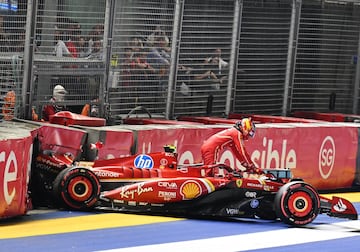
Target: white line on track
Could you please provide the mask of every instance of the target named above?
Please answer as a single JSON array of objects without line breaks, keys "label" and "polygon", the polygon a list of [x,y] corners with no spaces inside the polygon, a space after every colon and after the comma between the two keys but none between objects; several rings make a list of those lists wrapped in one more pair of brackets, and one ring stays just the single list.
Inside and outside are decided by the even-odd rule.
[{"label": "white line on track", "polygon": [[269,248],[301,244],[312,242],[316,242],[349,237],[360,236],[360,221],[348,221],[346,222],[340,222],[332,224],[317,225],[312,228],[292,228],[270,231],[220,237],[187,241],[131,247],[108,250],[101,251],[103,252],[136,252],[140,251],[153,252],[170,251],[174,252],[195,251],[199,252],[224,251],[230,252]]}]

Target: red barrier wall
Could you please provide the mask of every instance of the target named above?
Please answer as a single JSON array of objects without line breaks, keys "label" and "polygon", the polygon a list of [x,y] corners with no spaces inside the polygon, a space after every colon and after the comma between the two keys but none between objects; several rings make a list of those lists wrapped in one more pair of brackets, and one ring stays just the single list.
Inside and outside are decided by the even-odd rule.
[{"label": "red barrier wall", "polygon": [[332,112],[325,113],[325,112],[305,111],[294,111],[293,114],[296,117],[307,118],[332,122],[359,122],[360,120],[360,116],[355,114],[347,114]]},{"label": "red barrier wall", "polygon": [[[100,159],[124,156],[136,153],[145,153],[161,151],[164,145],[173,144],[177,146],[179,164],[197,163],[201,162],[200,147],[207,138],[219,131],[232,126],[228,124],[208,125],[123,125],[110,127],[86,128],[76,129],[72,127],[68,127],[45,124],[40,124],[38,129],[34,130],[28,129],[27,134],[19,135],[18,129],[7,128],[17,133],[10,132],[4,140],[0,140],[0,218],[24,214],[26,212],[28,177],[31,164],[33,138],[37,134],[41,149],[50,149],[61,152],[71,152],[75,155],[81,155],[85,144],[100,141],[105,145],[97,152]],[[270,124],[258,124],[255,138],[247,141],[247,148],[253,160],[261,168],[291,168],[295,177],[300,177],[320,189],[350,188],[360,174],[356,174],[356,165],[359,141],[359,137],[357,124],[345,123],[274,123]],[[234,155],[228,150],[224,150],[219,161],[241,169],[239,162],[234,159]]]},{"label": "red barrier wall", "polygon": [[25,214],[27,210],[27,205],[28,195],[27,195],[33,146],[33,138],[29,132],[25,135],[18,130],[19,135],[17,137],[13,135],[11,139],[0,140],[0,214],[0,218],[6,218]]},{"label": "red barrier wall", "polygon": [[98,158],[101,159],[106,159],[131,155],[131,150],[134,144],[134,136],[133,132],[129,130],[120,129],[118,130],[109,130],[105,131],[105,135],[101,137],[100,141],[101,141],[103,140],[104,146],[98,150]]},{"label": "red barrier wall", "polygon": [[82,147],[86,140],[86,131],[69,127],[64,126],[60,126],[48,124],[45,124],[38,128],[37,134],[39,141],[41,150],[47,150],[47,149],[55,151],[55,152],[64,153],[68,152],[73,154],[76,157],[80,156],[82,151]]},{"label": "red barrier wall", "polygon": [[[306,124],[298,123],[296,124],[268,124],[258,125],[255,138],[246,142],[247,148],[253,160],[259,167],[266,168],[291,168],[295,177],[300,177],[312,184],[319,189],[350,188],[354,181],[356,173],[356,162],[358,147],[358,128],[354,125],[349,124],[345,126],[337,124]],[[205,127],[163,127],[154,126],[150,128],[142,130],[136,130],[137,134],[137,153],[147,153],[161,150],[164,145],[169,144],[173,144],[177,146],[180,164],[201,162],[200,147],[203,141],[213,134],[220,130],[230,127],[229,125],[214,125]],[[234,157],[230,150],[224,150],[220,157],[220,161],[241,169],[241,164]]]},{"label": "red barrier wall", "polygon": [[280,129],[272,127],[260,128],[257,132],[256,139],[249,144],[249,150],[253,159],[260,167],[269,168],[282,167],[293,168],[293,173],[295,177],[299,177],[312,184],[319,189],[350,188],[354,182],[356,171],[356,162],[358,146],[358,131],[357,127],[351,127],[337,126],[333,124],[317,125],[315,124],[310,127],[303,125],[298,125],[295,127],[284,128]]}]

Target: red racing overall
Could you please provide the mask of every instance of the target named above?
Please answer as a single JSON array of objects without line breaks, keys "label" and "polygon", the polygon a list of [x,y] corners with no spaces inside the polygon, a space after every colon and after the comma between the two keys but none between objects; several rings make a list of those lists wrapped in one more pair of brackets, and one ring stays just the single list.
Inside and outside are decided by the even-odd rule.
[{"label": "red racing overall", "polygon": [[220,151],[221,150],[226,147],[230,147],[232,151],[244,167],[249,168],[256,168],[245,148],[244,143],[244,138],[242,133],[234,127],[227,129],[222,131],[212,136],[204,142],[201,148],[201,152],[204,164],[207,165],[215,164],[218,160]]}]

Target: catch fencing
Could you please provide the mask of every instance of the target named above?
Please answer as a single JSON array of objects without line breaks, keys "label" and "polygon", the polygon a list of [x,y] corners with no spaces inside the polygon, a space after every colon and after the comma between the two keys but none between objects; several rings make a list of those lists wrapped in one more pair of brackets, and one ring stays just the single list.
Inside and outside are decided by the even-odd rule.
[{"label": "catch fencing", "polygon": [[[357,63],[359,53],[360,1],[356,0],[329,1],[325,0],[114,0],[35,0],[31,1],[20,0],[0,2],[1,45],[0,58],[2,116],[6,119],[12,117],[31,118],[32,110],[41,116],[41,108],[51,100],[53,87],[61,84],[68,92],[62,104],[69,110],[79,114],[85,103],[99,103],[100,115],[112,121],[123,118],[136,107],[142,106],[153,115],[172,118],[182,115],[226,115],[232,112],[253,113],[275,115],[288,115],[294,110],[329,111],[359,114],[359,83],[360,69]],[[15,92],[16,99],[11,98]]]}]

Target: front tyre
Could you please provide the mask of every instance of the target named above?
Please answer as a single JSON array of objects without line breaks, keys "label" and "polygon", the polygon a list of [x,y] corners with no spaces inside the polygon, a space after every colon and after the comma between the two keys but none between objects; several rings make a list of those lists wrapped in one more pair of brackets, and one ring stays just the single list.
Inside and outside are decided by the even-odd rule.
[{"label": "front tyre", "polygon": [[320,199],[318,194],[316,190],[310,185],[304,182],[300,181],[295,181],[286,184],[280,188],[275,197],[274,201],[276,214],[284,223],[295,226],[302,226],[310,223],[316,218],[319,213],[320,205]]},{"label": "front tyre", "polygon": [[67,168],[60,172],[54,181],[53,186],[55,195],[59,200],[62,205],[71,209],[78,210],[84,210],[91,209],[95,204],[98,200],[100,193],[100,184],[98,179],[94,173],[90,170],[86,168],[76,167]]}]

